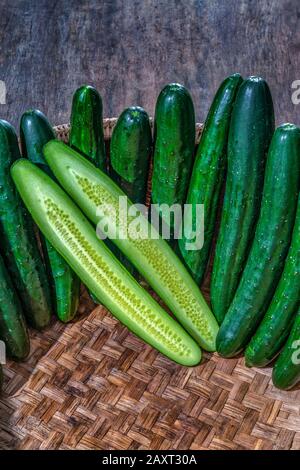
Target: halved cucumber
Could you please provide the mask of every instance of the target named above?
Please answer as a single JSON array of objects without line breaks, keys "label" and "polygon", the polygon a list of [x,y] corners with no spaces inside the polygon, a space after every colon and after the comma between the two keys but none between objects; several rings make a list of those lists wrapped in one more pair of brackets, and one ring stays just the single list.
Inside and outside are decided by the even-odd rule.
[{"label": "halved cucumber", "polygon": [[175,320],[168,315],[157,303],[134,279],[119,262],[102,241],[98,239],[94,229],[78,208],[57,184],[52,181],[47,175],[34,165],[25,159],[21,159],[13,165],[11,173],[18,190],[24,202],[41,231],[54,247],[65,259],[82,281],[113,314],[132,331],[148,343],[173,360],[183,365],[191,366],[196,364],[200,361],[201,355],[200,349],[194,341]]},{"label": "halved cucumber", "polygon": [[[116,237],[112,240],[134,265],[141,274],[164,301],[184,327],[205,350],[215,350],[215,343],[218,330],[218,325],[199,289],[186,269],[165,240],[163,240],[149,223],[145,217],[140,214],[138,218],[130,212],[133,210],[132,204],[122,191],[110,178],[73,150],[61,142],[57,141],[51,141],[45,146],[44,151],[46,159],[57,179],[92,222],[99,223],[97,208],[101,207],[105,212],[105,222],[111,233],[115,232]],[[141,233],[146,238],[132,236],[131,228],[137,222]],[[119,199],[122,195],[128,206],[128,211],[119,210]],[[152,238],[148,236],[152,230]]]}]

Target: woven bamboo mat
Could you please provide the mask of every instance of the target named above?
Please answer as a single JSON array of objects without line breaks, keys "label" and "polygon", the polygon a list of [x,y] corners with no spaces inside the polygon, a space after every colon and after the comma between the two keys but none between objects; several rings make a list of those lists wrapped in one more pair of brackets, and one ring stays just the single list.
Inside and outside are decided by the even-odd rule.
[{"label": "woven bamboo mat", "polygon": [[[185,449],[300,449],[300,389],[283,393],[273,387],[271,381],[271,369],[247,369],[242,358],[226,360],[215,355],[205,354],[202,364],[194,368],[187,368],[174,364],[131,334],[101,306],[95,306],[83,289],[81,299],[79,321],[65,326],[56,321],[42,333],[31,332],[31,355],[25,363],[8,362],[4,369],[5,377],[4,392],[0,400],[0,449]],[[110,137],[115,120],[105,120],[104,125],[106,140]],[[67,140],[69,126],[58,126],[57,131],[60,138]],[[208,301],[209,274],[202,289]],[[198,126],[198,137],[202,129]]]}]

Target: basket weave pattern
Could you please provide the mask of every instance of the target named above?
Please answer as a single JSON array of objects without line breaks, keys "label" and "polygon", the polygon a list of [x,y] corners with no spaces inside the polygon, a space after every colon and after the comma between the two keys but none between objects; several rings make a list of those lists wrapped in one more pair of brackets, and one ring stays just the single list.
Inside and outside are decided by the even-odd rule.
[{"label": "basket weave pattern", "polygon": [[[275,389],[271,382],[271,368],[259,369],[247,369],[242,358],[224,360],[216,355],[205,354],[202,364],[194,368],[186,368],[175,364],[138,339],[109,314],[103,306],[95,306],[83,289],[80,304],[81,319],[66,326],[56,321],[42,333],[31,331],[31,354],[29,360],[23,363],[10,362],[4,367],[5,379],[3,395],[0,400],[0,448],[37,449],[209,449],[300,449],[300,389],[285,393]],[[107,141],[110,137],[116,119],[105,119],[104,132]],[[68,141],[69,126],[63,125],[56,128],[58,138]],[[203,286],[204,295],[209,301],[209,274]],[[197,142],[201,133],[201,125],[197,125]]]}]

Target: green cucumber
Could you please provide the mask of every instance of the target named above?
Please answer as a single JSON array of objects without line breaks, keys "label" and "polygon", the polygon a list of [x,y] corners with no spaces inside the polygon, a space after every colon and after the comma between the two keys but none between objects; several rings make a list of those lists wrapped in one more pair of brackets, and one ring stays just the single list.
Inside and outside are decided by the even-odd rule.
[{"label": "green cucumber", "polygon": [[[76,90],[73,96],[70,124],[69,145],[91,161],[95,166],[103,171],[107,172],[107,165],[103,127],[103,109],[101,96],[95,88],[89,85],[83,85]],[[99,303],[95,295],[90,291],[90,296],[95,303]],[[108,242],[109,247],[117,256],[117,253]]]},{"label": "green cucumber", "polygon": [[198,284],[202,281],[208,262],[216,220],[217,210],[222,184],[224,179],[227,155],[227,148],[228,132],[232,109],[238,89],[242,82],[242,78],[238,73],[230,76],[223,81],[216,94],[210,109],[201,137],[200,143],[198,148],[187,195],[186,204],[190,204],[194,207],[197,204],[204,204],[204,219],[205,223],[204,238],[204,243],[202,248],[197,250],[188,249],[187,243],[191,242],[195,236],[197,229],[195,217],[195,211],[192,212],[193,216],[189,224],[184,224],[182,238],[178,240],[179,246],[182,257],[186,264],[194,279]]},{"label": "green cucumber", "polygon": [[[124,110],[121,114],[113,130],[110,146],[110,176],[124,192],[134,204],[145,204],[146,200],[147,184],[150,157],[152,142],[151,128],[148,115],[143,108],[137,107],[131,107]],[[120,251],[117,255],[115,251],[116,256],[131,273],[135,275],[135,271],[132,265],[124,255]]]},{"label": "green cucumber", "polygon": [[38,247],[33,223],[29,214],[26,210],[11,178],[10,169],[13,162],[20,157],[17,136],[12,126],[5,121],[0,120],[0,127],[0,210],[0,231],[2,256],[19,294],[27,321],[35,328],[41,329],[49,324],[51,316],[51,302],[49,286],[44,265]]},{"label": "green cucumber", "polygon": [[[99,224],[99,209],[104,215],[104,221],[116,246],[125,254],[135,267],[158,294],[185,328],[204,349],[214,350],[218,325],[203,297],[199,289],[179,259],[175,254],[166,241],[159,237],[158,232],[151,226],[143,215],[132,214],[131,210],[135,208],[119,187],[106,175],[91,164],[72,149],[58,141],[50,141],[44,149],[45,157],[51,169],[62,186],[93,223]],[[138,238],[131,231],[136,222],[140,231]],[[119,207],[119,203],[126,203],[125,210]],[[152,231],[152,238],[148,237]]]},{"label": "green cucumber", "polygon": [[295,219],[300,183],[300,129],[292,124],[284,124],[276,129],[270,145],[267,160],[263,193],[261,209],[251,250],[238,287],[233,300],[218,333],[217,340],[217,350],[220,355],[230,357],[237,355],[249,342],[271,301],[281,275],[291,240]]},{"label": "green cucumber", "polygon": [[212,308],[217,320],[221,324],[234,296],[252,241],[259,213],[261,200],[266,156],[274,128],[274,113],[271,95],[267,83],[259,77],[250,77],[243,82],[238,91],[232,113],[228,139],[228,161],[225,193],[220,228],[216,247],[211,284],[211,298]]},{"label": "green cucumber", "polygon": [[[98,239],[95,230],[75,204],[51,178],[27,160],[21,159],[13,165],[11,170],[13,178],[23,200],[36,223],[44,235],[78,275],[82,281],[113,314],[133,332],[164,354],[180,364],[190,366],[197,364],[201,357],[201,350],[191,337],[159,305],[135,280],[123,267],[102,241]],[[92,169],[96,168],[91,164]]]},{"label": "green cucumber", "polygon": [[6,348],[6,353],[11,357],[18,360],[23,360],[29,355],[30,346],[28,334],[25,321],[22,310],[21,304],[16,291],[12,283],[1,255],[0,256],[0,340],[4,341]]},{"label": "green cucumber", "polygon": [[272,376],[273,383],[277,388],[285,390],[290,389],[300,382],[300,309],[297,314],[289,337],[274,366]]},{"label": "green cucumber", "polygon": [[[183,205],[185,201],[194,158],[195,140],[195,116],[193,102],[189,93],[185,87],[175,82],[164,87],[157,100],[155,112],[154,131],[154,149],[153,164],[152,187],[152,204],[166,204],[168,208],[174,204]],[[175,219],[172,213],[170,219],[168,211],[166,213],[162,208],[158,210],[161,220],[165,227],[170,229],[170,239],[171,245],[174,245],[174,241],[177,237],[175,223]]]},{"label": "green cucumber", "polygon": [[[47,267],[48,275],[51,284],[53,295],[55,299],[55,309],[57,317],[64,322],[69,322],[75,317],[77,310],[79,298],[80,282],[78,278],[61,256],[52,246],[47,239],[41,236],[41,242]],[[53,129],[45,115],[40,110],[29,110],[22,115],[20,126],[21,143],[23,151],[23,155],[36,164],[52,178],[55,178],[46,162],[42,151],[43,147],[47,142],[55,137]]]},{"label": "green cucumber", "polygon": [[74,92],[72,103],[71,120],[71,125],[69,139],[70,146],[88,158],[98,168],[107,172],[107,167],[103,129],[102,106],[102,100],[97,90],[93,86],[83,85]]},{"label": "green cucumber", "polygon": [[121,114],[113,130],[110,146],[110,163],[112,170],[111,177],[130,199],[135,204],[145,204],[147,188],[147,180],[152,142],[151,129],[148,115],[144,109],[139,107],[131,107],[124,110]]},{"label": "green cucumber", "polygon": [[283,345],[289,334],[300,303],[300,195],[298,200],[296,220],[291,243],[285,263],[283,272],[271,303],[261,323],[246,349],[245,354],[245,361],[247,366],[263,367],[273,360]]}]

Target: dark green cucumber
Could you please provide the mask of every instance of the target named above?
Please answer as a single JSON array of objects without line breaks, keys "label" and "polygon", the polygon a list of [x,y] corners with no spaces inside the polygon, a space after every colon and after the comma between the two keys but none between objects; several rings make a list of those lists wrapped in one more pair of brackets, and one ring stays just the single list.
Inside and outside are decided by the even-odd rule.
[{"label": "dark green cucumber", "polygon": [[[195,118],[193,102],[189,93],[185,87],[179,84],[173,83],[163,88],[157,100],[155,112],[154,133],[154,150],[152,184],[152,204],[166,204],[168,208],[174,204],[183,205],[185,201],[194,158],[195,138]],[[166,214],[163,209],[158,211],[162,221],[170,230],[170,241],[173,246],[173,239],[177,237],[174,217],[171,215],[170,221],[168,211]]]},{"label": "dark green cucumber", "polygon": [[[87,85],[83,85],[76,90],[73,96],[70,125],[69,145],[91,161],[95,166],[103,171],[107,172],[107,164],[103,128],[103,119],[102,100],[100,95],[94,87]],[[90,292],[90,296],[95,303],[98,303],[96,296]],[[109,247],[118,257],[118,254],[108,242]]]},{"label": "dark green cucumber", "polygon": [[242,82],[242,78],[238,73],[230,76],[223,81],[216,94],[210,109],[201,137],[200,143],[198,148],[187,195],[186,204],[190,204],[194,207],[198,204],[204,204],[204,219],[205,223],[204,236],[204,243],[201,249],[193,250],[189,249],[189,245],[193,240],[197,231],[197,227],[195,215],[195,211],[192,212],[192,218],[189,223],[183,225],[183,237],[178,241],[181,254],[194,279],[198,284],[202,281],[208,262],[217,214],[217,208],[221,189],[224,178],[227,155],[227,147],[228,133],[232,109],[238,89]]},{"label": "dark green cucumber", "polygon": [[287,341],[274,366],[272,376],[273,383],[277,388],[285,390],[290,389],[299,383],[300,379],[300,309],[297,314],[291,331]]},{"label": "dark green cucumber", "polygon": [[103,128],[102,107],[102,100],[97,90],[93,86],[83,85],[75,91],[73,96],[71,116],[71,124],[69,140],[70,146],[88,158],[98,168],[104,171],[107,170],[106,156],[105,149]]},{"label": "dark green cucumber", "polygon": [[[95,230],[75,204],[51,178],[26,159],[21,159],[12,166],[12,176],[24,202],[40,229],[55,248],[64,258],[85,284],[117,318],[136,334],[168,357],[183,365],[191,366],[197,364],[201,357],[201,350],[195,342],[175,320],[163,310],[155,300],[136,281],[124,268],[101,240],[98,239]],[[83,159],[83,161],[95,171],[95,167]],[[77,160],[72,156],[72,161]]]},{"label": "dark green cucumber", "polygon": [[30,347],[29,339],[20,301],[17,293],[12,283],[1,255],[0,256],[0,340],[4,341],[7,355],[16,359],[19,360],[25,359],[29,353]]},{"label": "dark green cucumber", "polygon": [[[61,321],[67,322],[73,319],[76,314],[78,305],[79,297],[80,282],[78,278],[61,256],[43,236],[41,236],[42,247],[54,298],[55,298],[55,308],[56,314]],[[55,134],[48,120],[44,114],[38,110],[31,110],[24,113],[21,118],[20,131],[23,154],[31,161],[36,164],[51,177],[54,178],[52,173],[44,158],[42,150],[44,145],[50,140],[55,138]]]},{"label": "dark green cucumber", "polygon": [[271,301],[281,275],[291,240],[295,217],[300,184],[300,129],[292,124],[284,124],[276,129],[270,145],[267,160],[261,209],[252,246],[238,287],[233,300],[218,333],[217,342],[217,350],[220,355],[227,357],[232,357],[239,353],[249,342]]},{"label": "dark green cucumber", "polygon": [[[291,243],[285,263],[283,272],[271,303],[258,329],[246,349],[245,354],[246,365],[249,366],[263,367],[272,361],[280,350],[289,334],[300,303],[300,195],[298,200],[296,220]],[[300,148],[299,150],[299,159],[300,157]]]},{"label": "dark green cucumber", "polygon": [[139,107],[131,107],[124,110],[120,116],[113,131],[110,146],[110,162],[112,170],[111,177],[131,200],[135,204],[144,204],[146,199],[147,183],[149,164],[152,142],[151,129],[148,115],[144,109]]},{"label": "dark green cucumber", "polygon": [[212,274],[211,289],[211,300],[213,311],[218,321],[222,322],[235,293],[250,247],[259,213],[263,183],[265,163],[265,159],[274,128],[274,115],[271,95],[267,84],[263,79],[256,77],[250,77],[243,82],[237,94],[232,113],[228,141],[228,160],[226,186],[220,228],[217,242]]},{"label": "dark green cucumber", "polygon": [[[61,142],[57,141],[50,141],[44,149],[46,159],[55,176],[63,187],[93,223],[99,225],[102,217],[114,244],[125,254],[135,267],[158,294],[186,329],[202,347],[208,350],[214,350],[218,325],[203,297],[199,289],[186,269],[166,241],[159,237],[158,233],[143,215],[137,216],[130,211],[135,208],[119,187],[106,175],[73,150]],[[122,196],[126,203],[125,211],[119,207]],[[138,237],[132,230],[137,222],[138,228]]]},{"label": "dark green cucumber", "polygon": [[[135,204],[145,204],[146,200],[147,183],[149,164],[152,142],[151,128],[148,115],[143,108],[137,107],[131,107],[124,110],[120,116],[113,131],[110,146],[110,164],[111,168],[110,175],[111,177],[131,200]],[[135,271],[132,265],[124,255],[120,252],[117,256],[125,267],[133,274]]]},{"label": "dark green cucumber", "polygon": [[11,125],[5,121],[0,121],[0,225],[1,251],[6,265],[21,299],[26,319],[35,328],[40,329],[48,325],[51,317],[51,300],[49,287],[44,265],[37,244],[33,223],[29,214],[26,210],[11,178],[10,171],[11,164],[20,157],[17,135]]}]

